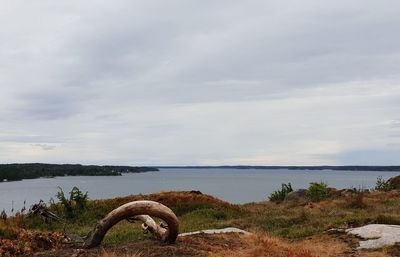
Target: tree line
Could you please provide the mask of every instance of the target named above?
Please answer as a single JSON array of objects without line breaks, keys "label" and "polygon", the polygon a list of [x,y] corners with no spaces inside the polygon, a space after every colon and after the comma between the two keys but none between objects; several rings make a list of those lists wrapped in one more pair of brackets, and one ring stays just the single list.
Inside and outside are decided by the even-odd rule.
[{"label": "tree line", "polygon": [[118,176],[123,174],[121,173],[135,173],[153,171],[158,171],[158,168],[148,167],[126,166],[112,166],[108,165],[104,166],[92,165],[70,164],[54,164],[32,163],[27,163],[25,164],[0,164],[0,182],[9,181],[16,181],[24,179],[31,179],[43,177],[68,176]]}]

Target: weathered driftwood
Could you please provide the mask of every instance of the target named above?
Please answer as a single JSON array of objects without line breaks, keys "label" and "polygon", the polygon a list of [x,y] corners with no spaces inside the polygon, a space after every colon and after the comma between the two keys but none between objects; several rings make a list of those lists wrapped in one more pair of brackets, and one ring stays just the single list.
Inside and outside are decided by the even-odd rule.
[{"label": "weathered driftwood", "polygon": [[247,231],[233,227],[226,227],[228,228],[218,229],[212,229],[196,231],[192,232],[182,233],[177,236],[181,237],[190,236],[200,234],[215,234],[234,233],[238,233],[246,235],[251,235],[251,233]]},{"label": "weathered driftwood", "polygon": [[143,222],[142,225],[143,230],[146,232],[146,231],[150,231],[157,239],[162,240],[163,240],[163,237],[165,234],[168,226],[167,226],[163,224],[162,223],[158,224],[148,215],[138,215],[133,218],[133,220],[138,220]]},{"label": "weathered driftwood", "polygon": [[[163,242],[169,243],[173,243],[175,242],[179,232],[179,223],[175,214],[167,207],[159,203],[152,201],[135,201],[123,205],[110,212],[107,216],[97,223],[95,227],[86,237],[84,241],[83,247],[90,248],[100,245],[105,235],[110,228],[122,220],[136,220],[140,220],[144,222],[143,227],[147,229]],[[168,224],[166,228],[157,224],[150,216],[154,216],[163,220]]]}]

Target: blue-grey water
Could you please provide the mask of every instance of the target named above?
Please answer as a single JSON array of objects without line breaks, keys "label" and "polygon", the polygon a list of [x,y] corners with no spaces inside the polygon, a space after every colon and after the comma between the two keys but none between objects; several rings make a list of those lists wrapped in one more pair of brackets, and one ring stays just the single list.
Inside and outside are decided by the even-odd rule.
[{"label": "blue-grey water", "polygon": [[12,182],[0,183],[0,210],[5,209],[8,214],[14,206],[14,212],[21,209],[25,200],[27,208],[41,199],[46,202],[55,197],[59,186],[67,193],[75,186],[79,187],[82,191],[88,191],[91,199],[108,198],[140,193],[144,194],[162,191],[198,190],[204,193],[212,195],[232,203],[242,203],[266,200],[269,194],[280,187],[281,183],[291,182],[294,188],[306,188],[310,182],[326,182],[329,186],[340,188],[356,187],[371,188],[375,185],[377,177],[381,176],[385,179],[398,175],[398,172],[358,171],[305,170],[290,170],[282,169],[276,170],[238,169],[228,169],[162,169],[158,172],[136,173],[119,176],[101,176],[97,177],[89,176],[63,177],[34,179]]}]

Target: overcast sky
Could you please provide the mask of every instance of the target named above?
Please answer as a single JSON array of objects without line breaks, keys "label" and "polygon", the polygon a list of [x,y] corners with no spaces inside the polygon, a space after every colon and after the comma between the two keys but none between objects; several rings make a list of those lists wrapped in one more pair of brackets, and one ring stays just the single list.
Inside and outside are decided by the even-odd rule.
[{"label": "overcast sky", "polygon": [[368,0],[246,1],[185,0],[113,1],[43,1],[0,0],[0,163],[25,162],[147,165],[221,165],[225,164],[286,165],[354,164],[371,165],[400,164],[400,0],[372,1]]}]

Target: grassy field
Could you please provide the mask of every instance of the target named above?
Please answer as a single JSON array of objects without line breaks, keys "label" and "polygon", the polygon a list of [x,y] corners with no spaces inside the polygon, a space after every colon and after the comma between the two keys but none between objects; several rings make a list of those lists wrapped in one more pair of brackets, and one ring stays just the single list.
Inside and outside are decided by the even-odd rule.
[{"label": "grassy field", "polygon": [[[275,245],[280,245],[285,249],[291,245],[296,249],[296,245],[309,246],[310,250],[298,250],[298,254],[282,256],[318,256],[318,252],[313,254],[311,250],[319,249],[317,246],[336,239],[326,233],[329,228],[348,228],[373,223],[380,223],[400,225],[400,191],[393,190],[389,192],[381,192],[377,191],[361,194],[355,193],[344,196],[330,197],[319,202],[301,201],[289,201],[278,204],[267,201],[260,203],[252,203],[241,205],[233,205],[208,195],[198,194],[187,192],[164,192],[148,195],[139,195],[103,200],[88,201],[83,209],[78,210],[68,217],[65,213],[65,207],[61,204],[52,204],[49,209],[65,220],[64,224],[55,222],[47,224],[38,216],[29,217],[22,215],[0,221],[0,238],[5,246],[8,241],[23,245],[15,246],[23,252],[35,251],[35,247],[41,250],[62,247],[62,232],[84,236],[92,229],[97,222],[113,209],[125,203],[136,200],[151,200],[159,202],[171,208],[179,218],[181,232],[230,227],[237,227],[254,233],[257,238],[243,239],[241,243],[252,249],[268,245],[275,240]],[[123,220],[108,232],[102,246],[112,251],[103,253],[113,255],[112,248],[118,245],[147,242],[153,242],[151,234],[143,234],[139,223],[133,224]],[[23,237],[29,238],[29,234],[35,236],[42,235],[44,242],[48,236],[54,242],[44,246],[30,246],[28,241],[24,243]],[[397,256],[388,254],[388,249],[383,249],[371,256]],[[24,247],[32,248],[25,251]],[[231,241],[237,243],[233,238],[227,244]],[[276,254],[268,256],[280,256]]]}]

